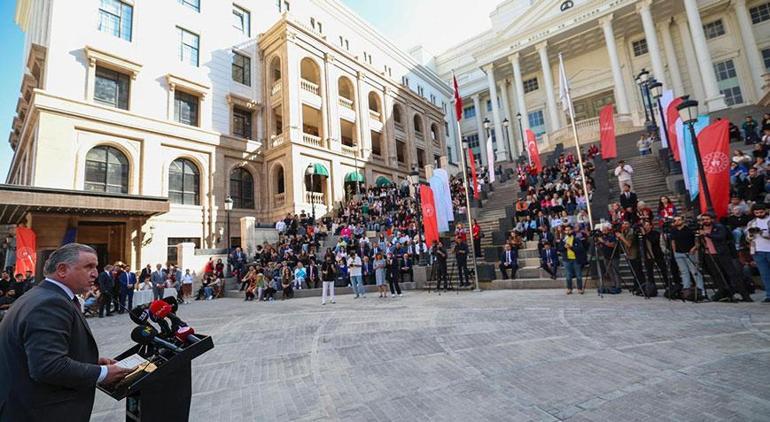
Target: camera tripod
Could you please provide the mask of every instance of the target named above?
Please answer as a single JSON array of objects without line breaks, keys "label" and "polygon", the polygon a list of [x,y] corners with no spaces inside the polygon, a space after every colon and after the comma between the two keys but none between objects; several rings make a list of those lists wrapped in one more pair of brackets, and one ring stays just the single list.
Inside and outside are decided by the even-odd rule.
[{"label": "camera tripod", "polygon": [[[440,282],[438,279],[439,271],[439,267],[438,262],[434,261],[431,266],[431,270],[429,278],[430,281],[436,281],[436,286],[435,290],[439,296],[441,295]],[[445,293],[448,290],[455,290],[459,296],[459,288],[455,289],[452,282],[452,275],[454,272],[456,265],[453,261],[451,268],[451,270],[447,269],[446,276],[445,274],[446,280],[444,291]],[[428,286],[428,293],[431,294],[431,284],[429,281]]]}]

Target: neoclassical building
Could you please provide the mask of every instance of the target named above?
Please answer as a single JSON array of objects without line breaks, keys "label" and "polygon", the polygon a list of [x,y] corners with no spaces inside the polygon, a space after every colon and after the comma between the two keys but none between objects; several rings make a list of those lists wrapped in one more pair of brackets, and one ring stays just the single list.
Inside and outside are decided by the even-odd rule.
[{"label": "neoclassical building", "polygon": [[572,93],[581,140],[598,141],[598,112],[605,104],[615,104],[617,131],[622,133],[641,129],[645,119],[642,97],[634,78],[644,68],[677,96],[688,95],[699,101],[704,113],[758,104],[766,91],[763,75],[770,69],[770,2],[763,0],[510,0],[503,2],[490,14],[491,28],[435,57],[437,71],[446,81],[454,70],[457,74],[465,105],[462,130],[482,162],[487,160],[477,145],[486,138],[485,119],[493,134],[504,133],[503,140],[494,135],[497,157],[518,156],[522,148],[520,129],[531,129],[538,135],[541,151],[561,142],[572,142],[568,121],[559,104],[558,54],[562,54]]},{"label": "neoclassical building", "polygon": [[[416,166],[424,176],[437,166],[449,167],[457,155],[456,140],[447,132],[451,90],[434,72],[397,48],[337,0],[171,0],[167,1],[87,0],[76,2],[45,0],[17,0],[16,21],[26,34],[24,73],[17,110],[9,140],[15,154],[4,186],[0,186],[0,224],[26,223],[37,231],[39,252],[55,249],[66,237],[96,246],[102,262],[124,261],[136,266],[176,261],[176,244],[193,243],[202,250],[227,246],[227,225],[233,245],[240,243],[240,217],[251,216],[266,224],[289,212],[326,213],[361,182],[369,184],[399,182]],[[225,212],[225,198],[232,198],[232,211]]]}]

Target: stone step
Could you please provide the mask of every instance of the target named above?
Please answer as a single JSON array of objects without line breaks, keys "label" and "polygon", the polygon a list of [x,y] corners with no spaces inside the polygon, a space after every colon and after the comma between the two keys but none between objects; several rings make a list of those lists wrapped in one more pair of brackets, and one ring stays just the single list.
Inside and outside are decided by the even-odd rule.
[{"label": "stone step", "polygon": [[[294,292],[294,298],[313,297],[322,297],[322,288],[304,288],[299,290],[295,289]],[[224,297],[245,299],[245,292],[235,289],[233,290],[226,290]],[[346,295],[352,295],[353,293],[352,288],[348,287],[335,287],[335,296]],[[399,284],[402,290],[415,290],[415,282],[404,282]],[[364,285],[367,294],[377,293],[377,285]],[[280,298],[282,293],[280,291],[275,294],[275,298]]]}]

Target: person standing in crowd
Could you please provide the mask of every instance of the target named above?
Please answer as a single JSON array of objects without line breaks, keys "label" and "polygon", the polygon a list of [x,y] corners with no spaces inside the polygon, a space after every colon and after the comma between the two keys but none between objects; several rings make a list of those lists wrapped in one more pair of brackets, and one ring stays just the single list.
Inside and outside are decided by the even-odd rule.
[{"label": "person standing in crowd", "polygon": [[103,271],[98,275],[98,284],[101,292],[100,301],[99,318],[106,316],[111,316],[112,312],[111,308],[114,284],[114,280],[112,274],[112,265],[108,265],[105,266]]},{"label": "person standing in crowd", "polygon": [[483,236],[480,226],[476,219],[473,219],[472,233],[473,241],[474,253],[476,257],[482,257],[481,248],[481,239]]},{"label": "person standing in crowd", "polygon": [[572,279],[575,278],[577,282],[578,294],[584,294],[582,275],[582,267],[586,261],[586,253],[581,241],[573,232],[572,226],[567,225],[563,227],[563,237],[561,241],[562,259],[563,260],[566,274],[567,295],[573,294]]},{"label": "person standing in crowd", "polygon": [[627,184],[623,184],[623,189],[621,193],[619,198],[621,207],[628,213],[635,213],[637,208],[638,202],[638,198],[636,193],[631,190],[631,185]]},{"label": "person standing in crowd", "polygon": [[613,289],[620,289],[621,285],[621,278],[619,270],[619,263],[621,252],[617,244],[618,240],[612,230],[612,224],[606,223],[601,226],[601,235],[597,238],[600,255],[602,259],[603,267],[602,271],[609,277],[610,285]]},{"label": "person standing in crowd", "polygon": [[294,290],[292,286],[294,278],[289,266],[284,266],[281,270],[280,276],[280,280],[282,292],[282,300],[294,298]]},{"label": "person standing in crowd", "polygon": [[190,299],[192,294],[193,278],[192,273],[191,275],[190,269],[185,269],[185,273],[182,277],[182,295],[183,303],[188,304],[190,303]]},{"label": "person standing in crowd", "polygon": [[633,275],[637,283],[633,288],[636,293],[642,293],[640,289],[644,286],[645,282],[637,233],[632,227],[630,221],[623,221],[620,231],[616,233],[616,237],[621,243],[623,249],[630,263]]},{"label": "person standing in crowd", "polygon": [[356,251],[351,251],[348,258],[347,263],[348,270],[350,277],[351,286],[356,298],[360,297],[365,298],[365,288],[363,284],[362,269],[363,264],[361,258],[357,255]]},{"label": "person standing in crowd", "polygon": [[695,277],[695,284],[700,293],[697,297],[703,297],[705,292],[703,276],[698,268],[698,251],[695,234],[684,222],[684,217],[680,216],[676,216],[673,221],[672,228],[670,233],[671,245],[682,282],[683,291],[691,288],[692,284],[692,278]]},{"label": "person standing in crowd", "polygon": [[615,176],[617,177],[620,189],[623,190],[623,186],[627,183],[632,190],[633,188],[633,183],[632,178],[634,170],[631,166],[625,163],[625,160],[620,160],[614,171]]},{"label": "person standing in crowd", "polygon": [[436,289],[440,289],[441,282],[443,281],[445,292],[448,288],[447,261],[448,255],[442,244],[434,239],[431,251],[434,261],[435,277],[437,282]]},{"label": "person standing in crowd", "polygon": [[379,298],[387,298],[387,289],[385,273],[386,273],[386,262],[381,253],[377,253],[373,262],[373,268],[375,279],[375,283],[377,287],[380,294]]},{"label": "person standing in crowd", "polygon": [[661,233],[654,228],[653,223],[649,220],[645,220],[642,224],[641,230],[643,238],[644,254],[644,262],[647,273],[647,281],[654,284],[656,266],[666,287],[670,286],[670,280],[668,276],[663,252],[661,246]]},{"label": "person standing in crowd", "polygon": [[743,133],[744,140],[746,145],[754,144],[759,142],[758,127],[757,123],[752,116],[748,115],[745,118],[741,128]]},{"label": "person standing in crowd", "polygon": [[137,281],[136,278],[136,274],[132,272],[129,265],[125,265],[122,272],[119,277],[120,289],[120,301],[121,307],[125,307],[127,304],[129,310],[133,309],[133,295]]},{"label": "person standing in crowd", "polygon": [[643,134],[637,142],[637,147],[639,151],[640,156],[643,156],[651,154],[651,147],[653,142],[651,137],[647,134]]},{"label": "person standing in crowd", "polygon": [[[518,251],[511,246],[508,242],[504,247],[504,249],[500,255],[500,261],[499,268],[502,274],[502,278],[505,280],[511,279],[515,279],[517,271],[519,267],[518,262]],[[511,271],[510,277],[508,271]]]},{"label": "person standing in crowd", "polygon": [[399,283],[400,277],[400,268],[398,262],[390,252],[386,257],[386,278],[390,287],[391,297],[395,297],[397,293],[397,295],[402,297],[402,294]]},{"label": "person standing in crowd", "polygon": [[455,248],[454,248],[456,263],[458,270],[459,287],[470,286],[469,275],[469,271],[467,266],[468,246],[465,240],[458,237],[455,241]]},{"label": "person standing in crowd", "polygon": [[162,298],[166,284],[166,279],[164,273],[163,273],[161,264],[156,264],[156,270],[151,273],[151,280],[153,287],[153,292],[154,300],[162,299]]},{"label": "person standing in crowd", "polygon": [[324,261],[321,267],[322,293],[322,305],[326,305],[327,298],[330,294],[331,303],[334,304],[335,302],[334,284],[337,276],[337,268],[333,260],[333,256],[328,254],[324,257]]},{"label": "person standing in crowd", "polygon": [[758,204],[753,207],[754,219],[749,222],[748,227],[748,240],[752,243],[753,258],[759,271],[765,290],[765,298],[762,303],[770,303],[770,228],[768,225],[770,218],[767,213],[766,205],[762,204]]},{"label": "person standing in crowd", "polygon": [[547,272],[551,277],[554,281],[557,277],[559,264],[558,253],[552,248],[550,242],[544,242],[542,250],[540,254],[541,268]]},{"label": "person standing in crowd", "polygon": [[715,281],[720,285],[713,300],[725,300],[732,301],[735,293],[739,294],[744,302],[753,302],[741,277],[741,273],[732,261],[735,252],[729,231],[722,225],[713,221],[714,217],[711,213],[701,214],[701,227],[696,234],[704,242],[705,262],[705,267]]}]

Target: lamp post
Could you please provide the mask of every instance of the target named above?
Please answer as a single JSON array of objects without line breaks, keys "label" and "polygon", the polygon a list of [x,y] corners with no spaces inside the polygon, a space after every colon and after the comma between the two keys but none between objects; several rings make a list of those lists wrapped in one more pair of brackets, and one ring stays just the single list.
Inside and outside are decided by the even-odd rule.
[{"label": "lamp post", "polygon": [[424,266],[425,264],[423,245],[422,226],[423,228],[421,217],[422,212],[421,207],[419,187],[420,189],[419,176],[419,172],[417,167],[413,166],[409,176],[410,182],[415,191],[415,198],[417,206],[417,224],[418,244],[417,246],[419,251],[418,260],[419,265]]},{"label": "lamp post", "polygon": [[226,214],[226,221],[227,219],[226,225],[227,247],[228,255],[229,255],[231,247],[230,221],[230,211],[232,210],[234,201],[229,194],[225,199],[224,203]]},{"label": "lamp post", "polygon": [[314,193],[315,193],[314,188],[314,181],[315,169],[314,164],[310,164],[306,170],[306,174],[310,176],[310,197],[311,207],[312,219],[314,223],[316,216],[315,212]]},{"label": "lamp post", "polygon": [[705,195],[707,212],[713,213],[713,206],[706,176],[699,148],[697,137],[694,126],[698,119],[698,101],[687,99],[677,107],[680,118],[684,124],[688,126],[694,148],[700,181],[702,188],[700,194]]},{"label": "lamp post", "polygon": [[522,153],[520,156],[520,158],[524,156],[524,152],[527,151],[522,122],[522,116],[520,112],[517,112],[516,117],[518,121],[520,132],[520,136],[522,143]]},{"label": "lamp post", "polygon": [[508,130],[510,126],[510,123],[507,117],[506,117],[503,122],[504,132],[505,146],[506,144],[508,151],[508,161],[512,161],[512,154],[513,156],[512,150],[510,147],[510,142],[509,137]]},{"label": "lamp post", "polygon": [[654,81],[649,84],[649,88],[655,101],[656,101],[661,121],[661,126],[663,130],[667,146],[667,155],[668,167],[670,174],[681,174],[681,169],[676,164],[674,158],[666,120],[666,116],[661,103],[661,98],[663,94],[663,84],[658,81]]},{"label": "lamp post", "polygon": [[645,100],[644,84],[645,84],[650,73],[643,68],[640,72],[635,78],[636,83],[639,87],[645,114],[645,121],[649,122],[651,121],[646,101]]}]

